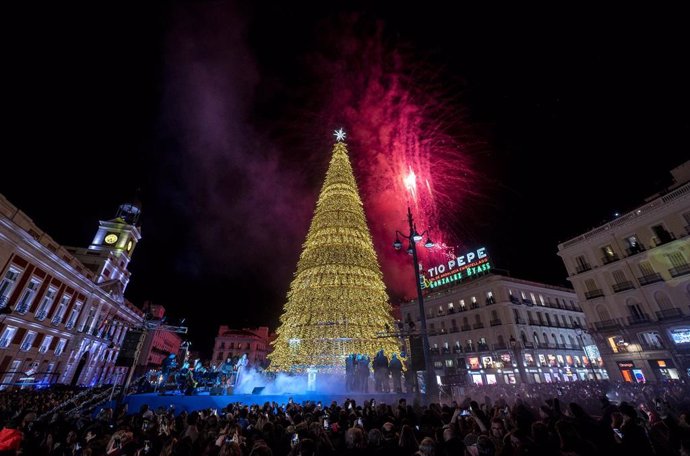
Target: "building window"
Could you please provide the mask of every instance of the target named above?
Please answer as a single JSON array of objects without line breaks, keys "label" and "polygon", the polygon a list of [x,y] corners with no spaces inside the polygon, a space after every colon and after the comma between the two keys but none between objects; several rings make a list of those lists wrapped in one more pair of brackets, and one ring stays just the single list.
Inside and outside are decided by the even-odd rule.
[{"label": "building window", "polygon": [[639,269],[643,276],[650,276],[654,274],[655,272],[650,262],[646,261],[643,261],[639,263]]},{"label": "building window", "polygon": [[654,295],[655,300],[661,311],[674,309],[674,306],[667,294],[661,291],[657,291]]},{"label": "building window", "polygon": [[8,347],[11,343],[17,331],[17,327],[10,326],[6,326],[3,330],[0,336],[0,349]]},{"label": "building window", "polygon": [[601,248],[601,249],[604,256],[603,259],[603,263],[606,264],[612,261],[614,261],[618,259],[618,257],[613,249],[611,245],[607,245]]},{"label": "building window", "polygon": [[672,268],[677,268],[686,267],[688,264],[683,255],[681,252],[676,251],[669,254],[667,254],[670,264]]},{"label": "building window", "polygon": [[79,332],[82,332],[88,329],[96,311],[94,307],[90,307],[88,315],[87,318],[83,321],[79,329]]},{"label": "building window", "polygon": [[461,299],[459,302],[461,311],[465,311],[466,309],[466,307],[464,299]]},{"label": "building window", "polygon": [[53,336],[45,335],[39,347],[39,353],[43,354],[47,352],[53,339]]},{"label": "building window", "polygon": [[655,241],[656,245],[661,245],[669,242],[675,239],[675,236],[670,232],[662,225],[658,225],[652,226],[652,230],[655,235]]},{"label": "building window", "polygon": [[611,272],[615,283],[618,284],[622,284],[627,281],[624,272],[621,270],[615,270]]},{"label": "building window", "polygon": [[74,307],[71,312],[68,320],[66,324],[66,329],[72,329],[74,326],[76,322],[83,303],[79,301],[77,301]]},{"label": "building window", "polygon": [[584,256],[580,255],[580,256],[575,257],[576,268],[576,272],[580,273],[591,269],[591,267]]},{"label": "building window", "polygon": [[653,349],[651,350],[659,349],[663,349],[664,347],[660,334],[656,331],[651,331],[647,332],[639,333],[638,337],[641,343],[643,349]]},{"label": "building window", "polygon": [[28,331],[20,345],[20,350],[25,351],[26,351],[30,350],[35,339],[36,339],[37,333],[33,331]]},{"label": "building window", "polygon": [[5,307],[13,290],[20,272],[17,270],[11,268],[6,272],[5,276],[0,283],[0,308]]},{"label": "building window", "polygon": [[67,308],[67,306],[72,297],[63,295],[61,299],[57,310],[51,321],[52,324],[57,325],[63,320],[64,314]]},{"label": "building window", "polygon": [[539,301],[541,305],[541,306],[545,306],[545,301],[543,295],[539,294]]},{"label": "building window", "polygon": [[46,317],[55,298],[56,292],[55,288],[49,288],[42,300],[41,304],[35,313],[35,318],[38,320],[42,320]]},{"label": "building window", "polygon": [[644,251],[644,247],[640,244],[636,236],[637,235],[633,235],[626,238],[625,239],[625,240],[628,246],[627,249],[628,254],[631,255]]},{"label": "building window", "polygon": [[34,299],[39,287],[41,283],[40,279],[32,278],[30,281],[16,306],[16,312],[20,314],[26,313],[30,307]]},{"label": "building window", "polygon": [[60,338],[58,342],[55,349],[54,354],[56,356],[60,356],[64,351],[64,349],[66,345],[67,340]]}]

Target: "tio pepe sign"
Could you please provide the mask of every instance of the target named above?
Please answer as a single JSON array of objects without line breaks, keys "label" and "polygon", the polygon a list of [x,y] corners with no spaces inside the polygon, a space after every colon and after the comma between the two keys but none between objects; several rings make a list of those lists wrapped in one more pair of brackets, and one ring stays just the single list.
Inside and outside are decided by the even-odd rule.
[{"label": "tio pepe sign", "polygon": [[433,267],[426,270],[424,281],[425,288],[434,288],[472,276],[490,270],[491,267],[485,246],[474,250],[470,251],[451,259],[447,262]]}]

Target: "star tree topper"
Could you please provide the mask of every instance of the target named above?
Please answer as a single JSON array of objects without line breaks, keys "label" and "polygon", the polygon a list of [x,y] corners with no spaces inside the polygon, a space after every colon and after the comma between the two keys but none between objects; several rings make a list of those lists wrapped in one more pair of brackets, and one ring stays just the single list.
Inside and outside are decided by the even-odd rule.
[{"label": "star tree topper", "polygon": [[336,141],[339,142],[344,141],[344,140],[346,136],[346,132],[341,128],[339,130],[335,130],[334,133],[334,134],[336,137]]}]

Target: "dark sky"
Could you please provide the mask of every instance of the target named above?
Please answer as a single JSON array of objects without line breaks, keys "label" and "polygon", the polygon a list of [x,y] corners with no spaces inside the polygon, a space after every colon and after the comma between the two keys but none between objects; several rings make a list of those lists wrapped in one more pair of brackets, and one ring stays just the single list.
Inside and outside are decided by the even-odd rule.
[{"label": "dark sky", "polygon": [[445,113],[462,119],[463,128],[444,132],[468,147],[480,197],[464,201],[462,214],[448,214],[468,245],[487,244],[496,265],[522,278],[564,285],[565,270],[556,254],[558,244],[629,208],[665,185],[668,171],[690,157],[686,45],[690,40],[680,12],[648,6],[643,10],[547,9],[476,10],[439,2],[418,3],[409,8],[398,2],[371,2],[377,6],[358,7],[359,2],[334,2],[307,10],[291,2],[252,2],[251,6],[219,1],[40,6],[7,12],[5,64],[3,158],[0,191],[61,244],[88,246],[99,220],[113,216],[118,204],[138,192],[143,202],[143,239],[134,256],[128,298],[139,305],[146,299],[165,305],[173,316],[186,317],[195,347],[207,351],[219,323],[235,326],[276,325],[329,158],[332,126],[323,96],[330,82],[317,67],[320,60],[338,60],[342,35],[366,37],[371,27],[379,29],[383,48],[401,50],[411,73],[420,68],[435,75],[434,84],[462,90],[442,90]]}]

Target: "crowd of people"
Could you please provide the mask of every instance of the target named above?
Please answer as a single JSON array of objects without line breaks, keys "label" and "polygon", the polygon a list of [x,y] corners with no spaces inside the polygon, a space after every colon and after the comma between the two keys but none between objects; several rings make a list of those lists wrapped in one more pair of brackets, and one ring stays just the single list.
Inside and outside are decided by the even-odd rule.
[{"label": "crowd of people", "polygon": [[593,456],[606,454],[690,456],[690,384],[680,381],[650,385],[590,381],[554,384],[469,387],[453,401],[425,406],[415,399],[412,403],[391,393],[387,402],[346,400],[342,403],[293,402],[250,405],[234,402],[221,410],[209,409],[178,413],[172,408],[152,410],[145,406],[133,413],[124,406],[95,410],[79,415],[50,414],[43,419],[38,418],[75,393],[64,388],[38,391],[0,392],[0,453],[48,456],[143,455],[205,456],[338,455],[502,456],[523,455]]}]

